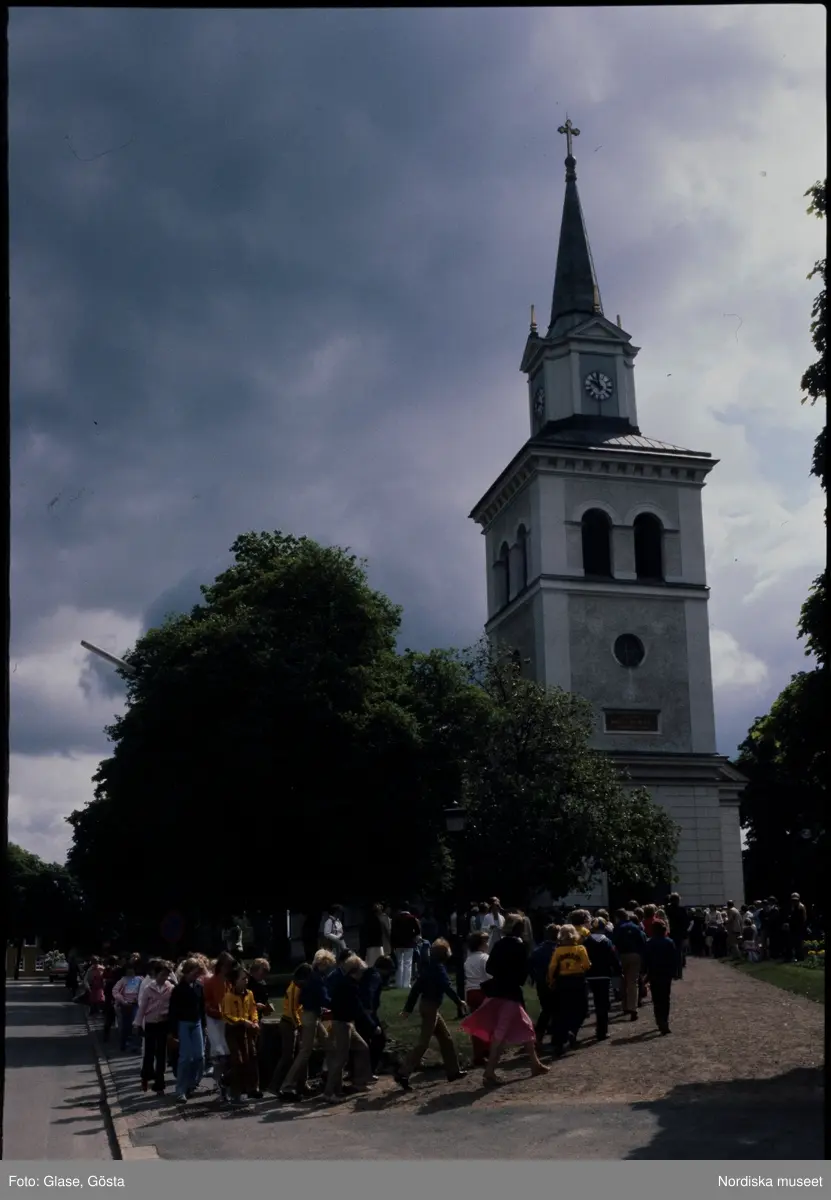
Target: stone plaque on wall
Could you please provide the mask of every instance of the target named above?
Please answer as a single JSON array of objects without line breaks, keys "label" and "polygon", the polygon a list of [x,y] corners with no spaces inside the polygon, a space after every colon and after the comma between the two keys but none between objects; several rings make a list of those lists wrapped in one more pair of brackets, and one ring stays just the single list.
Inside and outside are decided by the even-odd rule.
[{"label": "stone plaque on wall", "polygon": [[658,733],[660,712],[654,710],[604,710],[604,727],[606,733]]}]

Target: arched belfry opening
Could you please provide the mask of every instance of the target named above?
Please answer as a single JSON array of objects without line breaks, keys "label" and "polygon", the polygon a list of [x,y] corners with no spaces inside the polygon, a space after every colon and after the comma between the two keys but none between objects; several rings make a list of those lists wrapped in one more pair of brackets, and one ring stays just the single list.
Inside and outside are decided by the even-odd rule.
[{"label": "arched belfry opening", "polygon": [[583,568],[585,576],[600,578],[612,578],[612,526],[610,518],[602,509],[590,509],[583,515],[581,523]]},{"label": "arched belfry opening", "polygon": [[518,585],[519,591],[527,587],[529,580],[528,547],[528,534],[525,524],[520,524],[517,534],[517,553]]},{"label": "arched belfry opening", "polygon": [[496,609],[500,609],[509,603],[511,593],[510,582],[510,549],[507,542],[503,542],[494,567],[496,583]]},{"label": "arched belfry opening", "polygon": [[642,513],[635,518],[634,527],[635,566],[637,578],[646,581],[664,581],[663,551],[663,527],[658,517],[651,513]]}]

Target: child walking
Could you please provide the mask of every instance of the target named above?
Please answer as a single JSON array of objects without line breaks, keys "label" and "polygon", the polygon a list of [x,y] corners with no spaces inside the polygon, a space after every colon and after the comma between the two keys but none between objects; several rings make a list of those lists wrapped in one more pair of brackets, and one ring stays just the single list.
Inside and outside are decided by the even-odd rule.
[{"label": "child walking", "polygon": [[487,966],[490,977],[482,986],[486,999],[478,1009],[462,1021],[461,1028],[471,1035],[479,1037],[489,1044],[488,1059],[482,1076],[485,1087],[497,1087],[501,1080],[494,1072],[507,1045],[524,1045],[530,1061],[532,1076],[547,1074],[549,1068],[541,1063],[537,1052],[534,1026],[524,1007],[523,986],[528,976],[529,962],[527,950],[523,939],[524,921],[515,914],[509,914],[504,921],[501,935],[491,951]]},{"label": "child walking", "polygon": [[263,1094],[259,1089],[259,1077],[257,1051],[257,1042],[259,1031],[259,1020],[254,997],[248,985],[248,974],[242,966],[234,966],[228,974],[229,987],[222,1000],[222,1014],[225,1025],[225,1034],[229,1055],[229,1066],[222,1083],[228,1090],[230,1104],[237,1105],[242,1103],[243,1092],[249,1099],[261,1099]]},{"label": "child walking", "polygon": [[228,973],[235,966],[235,961],[230,953],[223,951],[215,961],[212,973],[203,980],[203,993],[205,1008],[205,1021],[208,1044],[209,1073],[214,1070],[219,1084],[220,1100],[224,1101],[227,1097],[221,1081],[222,1075],[227,1068],[229,1052],[226,1037],[226,1028],[222,1013],[222,1003],[229,986],[228,981]]},{"label": "child walking", "polygon": [[90,965],[85,977],[85,984],[87,991],[87,998],[91,1014],[98,1015],[104,1011],[105,1003],[105,978],[104,971],[97,956],[93,956],[90,961]]},{"label": "child walking", "polygon": [[329,1006],[330,1001],[328,985],[328,978],[335,966],[335,957],[329,950],[321,949],[314,955],[311,974],[298,984],[300,989],[301,1025],[298,1051],[279,1092],[282,1099],[295,1101],[299,1100],[309,1063],[317,1040],[327,1044],[328,1037],[322,1022],[322,1014]]},{"label": "child walking", "polygon": [[[295,970],[284,995],[282,1012],[279,1024],[281,1054],[270,1083],[268,1090],[279,1095],[281,1087],[291,1068],[298,1050],[302,1026],[302,1007],[300,1001],[301,989],[312,974],[313,967],[307,963],[302,963]],[[305,1087],[307,1072],[304,1068],[297,1080],[301,1089]]]},{"label": "child walking", "polygon": [[274,1010],[269,998],[267,977],[270,972],[270,964],[268,960],[262,957],[254,960],[251,965],[249,972],[249,988],[253,994],[258,1016],[260,1021],[273,1014]]},{"label": "child walking", "polygon": [[656,918],[653,927],[653,936],[648,940],[644,953],[644,967],[649,981],[652,997],[655,1020],[661,1035],[671,1034],[669,1024],[670,1000],[672,982],[677,976],[679,960],[679,952],[673,941],[667,935],[667,924]]},{"label": "child walking", "polygon": [[204,1068],[204,994],[200,981],[205,972],[203,964],[195,957],[184,960],[180,971],[181,979],[171,992],[169,1010],[170,1029],[178,1041],[178,1053],[176,1071],[176,1102],[184,1104],[193,1095],[202,1079]]},{"label": "child walking", "polygon": [[142,979],[136,972],[135,964],[131,961],[125,966],[123,975],[113,986],[112,997],[117,1019],[120,1041],[120,1052],[125,1053],[129,1048],[135,1053],[138,1049],[138,1043],[133,1033],[133,1027],[138,1007],[138,997]]},{"label": "child walking", "polygon": [[579,931],[572,924],[564,924],[559,931],[557,948],[551,960],[547,977],[549,986],[555,993],[557,1006],[554,1034],[554,1055],[561,1054],[566,1044],[576,1045],[578,1032],[586,1017],[588,1009],[586,980],[591,964],[586,948],[581,944]]},{"label": "child walking", "polygon": [[450,960],[451,948],[446,939],[437,939],[432,945],[428,964],[413,985],[401,1015],[409,1018],[418,999],[421,1028],[416,1045],[395,1074],[395,1081],[406,1091],[410,1090],[409,1078],[412,1071],[418,1068],[433,1036],[438,1043],[448,1081],[455,1081],[468,1073],[460,1068],[455,1045],[440,1010],[443,999],[446,995],[463,1015],[467,1012],[467,1006],[453,988],[445,964]]},{"label": "child walking", "polygon": [[152,1090],[158,1095],[164,1094],[170,998],[173,988],[170,978],[170,964],[157,962],[154,976],[140,991],[140,996],[133,1029],[144,1028],[144,1051],[141,1074],[142,1091],[147,1091],[152,1080]]},{"label": "child walking", "polygon": [[[483,987],[490,976],[487,970],[489,939],[488,931],[472,931],[467,940],[468,954],[464,962],[464,996],[469,1012],[473,1013],[484,1003],[486,996]],[[472,1036],[473,1067],[485,1067],[488,1055],[488,1044],[480,1038]]]},{"label": "child walking", "polygon": [[327,1078],[323,1096],[326,1101],[332,1103],[338,1101],[344,1070],[351,1055],[353,1060],[352,1083],[354,1092],[366,1091],[372,1073],[369,1046],[372,1037],[370,1021],[362,1006],[359,990],[360,980],[367,966],[358,956],[350,955],[343,963],[331,985],[330,996],[330,1007],[332,1023],[332,1052],[329,1059]]}]

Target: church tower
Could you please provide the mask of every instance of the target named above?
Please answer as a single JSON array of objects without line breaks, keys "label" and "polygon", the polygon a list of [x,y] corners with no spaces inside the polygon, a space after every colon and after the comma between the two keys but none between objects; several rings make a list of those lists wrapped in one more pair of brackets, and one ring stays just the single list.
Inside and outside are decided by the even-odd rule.
[{"label": "church tower", "polygon": [[595,716],[594,746],[611,754],[637,785],[644,785],[682,828],[674,887],[687,905],[744,900],[738,800],[745,781],[716,750],[701,491],[716,462],[711,456],[658,441],[641,433],[637,417],[634,366],[638,350],[625,330],[605,317],[578,191],[571,139],[579,134],[568,119],[559,131],[567,140],[565,192],[550,319],[543,336],[533,315],[520,369],[527,376],[530,437],[470,514],[484,532],[487,559],[488,637],[518,651],[528,673],[536,680],[581,695],[592,704]]}]

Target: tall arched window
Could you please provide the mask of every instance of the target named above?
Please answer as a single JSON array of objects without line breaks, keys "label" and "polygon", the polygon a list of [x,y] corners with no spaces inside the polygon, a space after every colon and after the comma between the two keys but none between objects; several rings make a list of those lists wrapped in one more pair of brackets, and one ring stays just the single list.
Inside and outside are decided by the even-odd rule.
[{"label": "tall arched window", "polygon": [[528,534],[525,525],[520,524],[517,534],[518,560],[518,587],[521,590],[527,587],[529,575],[528,566]]},{"label": "tall arched window", "polygon": [[503,542],[495,565],[496,581],[496,596],[497,608],[502,608],[509,602],[510,596],[510,550],[507,542]]},{"label": "tall arched window", "polygon": [[611,520],[604,511],[597,509],[590,509],[582,516],[582,551],[584,575],[605,578],[612,578],[611,531]]},{"label": "tall arched window", "polygon": [[663,570],[663,528],[659,519],[651,513],[642,513],[634,519],[634,541],[636,574],[638,579],[662,581],[664,577]]}]

